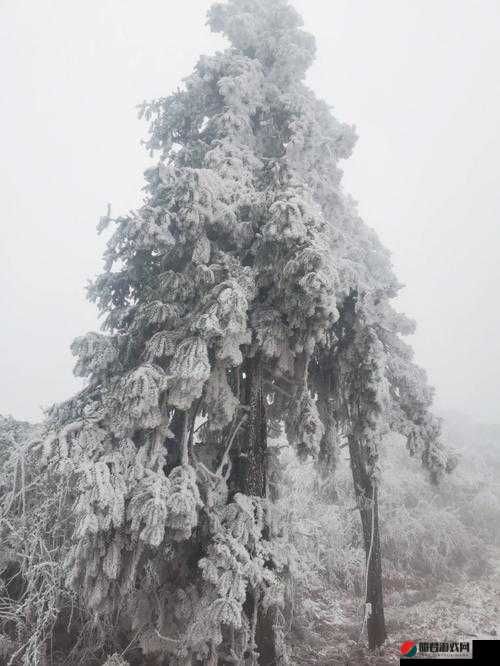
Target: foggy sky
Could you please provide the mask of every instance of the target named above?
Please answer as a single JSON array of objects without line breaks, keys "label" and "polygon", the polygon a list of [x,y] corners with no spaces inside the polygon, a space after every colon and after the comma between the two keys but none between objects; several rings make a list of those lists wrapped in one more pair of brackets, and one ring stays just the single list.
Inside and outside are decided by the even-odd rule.
[{"label": "foggy sky", "polygon": [[[391,250],[397,275],[406,286],[396,305],[419,323],[413,340],[417,361],[427,369],[439,409],[459,410],[480,420],[499,421],[500,385],[499,226],[500,86],[500,2],[490,0],[294,0],[308,28],[317,38],[318,58],[307,79],[318,95],[328,100],[339,120],[355,124],[360,137],[352,158],[344,163],[346,189],[358,200],[362,216]],[[95,308],[85,300],[84,284],[100,270],[104,239],[94,229],[109,200],[114,216],[140,205],[143,170],[150,162],[139,142],[146,134],[145,124],[136,119],[136,103],[168,94],[190,73],[199,55],[225,46],[221,37],[210,34],[204,23],[209,0],[0,0],[0,136],[0,413],[39,421],[42,407],[69,396],[82,386],[72,375],[73,360],[68,348],[73,338],[98,327]]]}]

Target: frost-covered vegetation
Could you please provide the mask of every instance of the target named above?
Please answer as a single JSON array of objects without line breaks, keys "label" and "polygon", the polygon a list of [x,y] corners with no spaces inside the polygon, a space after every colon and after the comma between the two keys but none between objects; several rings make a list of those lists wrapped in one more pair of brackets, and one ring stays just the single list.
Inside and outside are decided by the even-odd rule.
[{"label": "frost-covered vegetation", "polygon": [[[49,409],[39,427],[1,419],[2,584],[0,649],[10,664],[143,664],[188,665],[305,663],[342,646],[342,632],[354,622],[356,635],[373,651],[387,640],[384,594],[453,573],[478,574],[486,566],[498,496],[473,476],[449,478],[459,456],[444,444],[439,421],[431,412],[432,392],[403,337],[415,329],[391,304],[399,289],[387,252],[342,189],[340,162],[350,156],[356,138],[353,128],[339,122],[303,82],[315,54],[314,41],[287,0],[230,0],[211,7],[209,26],[229,38],[229,49],[201,60],[176,94],[143,105],[141,113],[150,124],[147,145],[157,162],[147,172],[143,205],[127,216],[102,218],[99,231],[109,230],[103,273],[90,284],[89,295],[103,317],[103,330],[78,337],[72,345],[76,375],[87,380],[82,392]],[[472,527],[472,502],[482,507],[483,524]]]},{"label": "frost-covered vegetation", "polygon": [[[453,437],[461,460],[455,471],[437,486],[427,484],[417,461],[408,459],[401,440],[396,437],[386,438],[381,449],[383,470],[380,488],[380,508],[385,600],[390,640],[382,663],[399,663],[398,644],[410,636],[463,635],[495,635],[500,627],[499,581],[500,509],[500,428],[487,429],[457,415],[450,415],[445,422],[445,437]],[[286,450],[287,463],[281,505],[295,551],[295,616],[289,633],[296,663],[313,664],[348,663],[363,662],[361,655],[351,656],[357,647],[362,616],[365,558],[360,536],[359,516],[353,509],[354,499],[348,461],[341,461],[336,474],[336,496],[334,502],[326,501],[313,467],[300,466],[291,452]]]},{"label": "frost-covered vegetation", "polygon": [[[493,635],[498,629],[498,557],[500,542],[500,428],[485,429],[455,415],[446,419],[446,436],[453,437],[460,455],[460,465],[438,486],[428,485],[417,460],[409,459],[401,438],[386,438],[381,448],[382,468],[380,503],[384,587],[389,637],[384,656],[372,659],[377,663],[398,663],[397,643],[414,635]],[[0,652],[5,663],[20,664],[99,664],[150,663],[138,648],[138,635],[131,630],[126,616],[97,620],[82,598],[66,586],[66,564],[76,518],[73,508],[75,493],[70,476],[63,485],[56,469],[47,466],[39,451],[40,428],[8,418],[0,418],[2,517],[1,541]],[[364,599],[365,556],[348,461],[340,457],[334,483],[322,481],[312,461],[304,465],[283,440],[272,443],[279,448],[280,494],[273,507],[287,546],[290,573],[283,619],[285,642],[291,664],[363,664],[368,655],[359,651]]]}]

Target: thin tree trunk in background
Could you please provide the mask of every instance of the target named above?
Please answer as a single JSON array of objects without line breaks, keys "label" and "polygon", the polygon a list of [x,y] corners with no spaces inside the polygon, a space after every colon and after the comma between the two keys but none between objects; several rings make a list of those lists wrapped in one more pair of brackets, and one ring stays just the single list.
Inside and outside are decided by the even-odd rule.
[{"label": "thin tree trunk in background", "polygon": [[366,462],[363,455],[362,444],[357,438],[351,435],[348,439],[354,485],[361,518],[366,559],[368,564],[366,592],[366,603],[371,604],[371,612],[367,621],[368,643],[371,650],[382,645],[387,637],[384,612],[382,577],[382,568],[379,527],[377,490],[367,469]]},{"label": "thin tree trunk in background", "polygon": [[369,646],[372,650],[382,645],[387,637],[384,612],[383,595],[382,568],[378,512],[378,496],[377,489],[375,488],[373,508],[374,514],[374,522],[373,543],[368,572],[368,589],[367,596],[372,608],[372,612],[367,622]]}]

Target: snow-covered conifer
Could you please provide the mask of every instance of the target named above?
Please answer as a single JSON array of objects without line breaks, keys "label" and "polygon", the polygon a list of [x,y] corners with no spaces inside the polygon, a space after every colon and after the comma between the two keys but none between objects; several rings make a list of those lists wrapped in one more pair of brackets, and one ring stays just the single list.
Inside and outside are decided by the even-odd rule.
[{"label": "snow-covered conifer", "polygon": [[103,333],[79,337],[73,345],[77,374],[88,378],[88,389],[50,412],[50,431],[45,448],[78,478],[78,500],[68,583],[98,615],[123,611],[123,595],[133,612],[132,624],[145,653],[168,655],[171,664],[184,664],[194,657],[210,663],[287,663],[279,622],[282,574],[286,567],[285,549],[269,527],[267,492],[267,428],[283,422],[300,458],[319,457],[327,474],[333,468],[340,438],[347,437],[367,548],[375,538],[374,565],[370,565],[368,587],[374,613],[369,621],[370,645],[380,644],[385,637],[380,583],[380,554],[370,518],[376,510],[377,441],[390,428],[406,434],[411,452],[418,451],[435,476],[449,465],[440,444],[435,420],[429,415],[430,394],[400,337],[409,326],[389,305],[398,288],[385,248],[359,218],[353,203],[342,191],[339,162],[350,155],[356,138],[353,128],[338,121],[303,81],[315,54],[314,39],[302,29],[302,21],[287,0],[229,0],[209,10],[209,27],[230,39],[226,51],[202,57],[177,93],[143,105],[141,112],[151,126],[147,146],[158,162],[146,171],[144,203],[128,216],[101,219],[100,229],[114,225],[105,253],[104,272],[90,285],[89,296],[104,316]]}]

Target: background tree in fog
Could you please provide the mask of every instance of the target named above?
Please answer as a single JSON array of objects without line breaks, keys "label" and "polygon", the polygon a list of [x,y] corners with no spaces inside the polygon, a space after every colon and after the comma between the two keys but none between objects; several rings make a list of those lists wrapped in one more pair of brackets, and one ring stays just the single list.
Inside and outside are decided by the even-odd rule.
[{"label": "background tree in fog", "polygon": [[370,647],[382,644],[385,638],[377,509],[378,441],[391,428],[406,435],[411,454],[418,452],[436,479],[451,464],[439,442],[439,426],[429,413],[431,394],[400,335],[411,332],[412,325],[389,305],[399,289],[386,251],[358,216],[354,203],[342,192],[339,162],[349,156],[356,138],[352,127],[340,123],[303,82],[315,54],[314,39],[301,28],[301,19],[286,0],[232,0],[212,6],[208,24],[232,43],[225,52],[202,58],[177,93],[143,106],[142,112],[151,125],[147,147],[159,157],[156,165],[147,170],[144,203],[137,211],[118,219],[103,218],[100,228],[115,224],[106,248],[104,272],[91,284],[89,295],[104,316],[102,333],[89,333],[73,342],[77,375],[89,378],[85,391],[51,410],[45,455],[59,459],[61,472],[77,480],[77,522],[68,559],[68,585],[102,618],[121,612],[129,632],[139,635],[144,654],[169,655],[170,663],[190,663],[194,656],[206,663],[287,663],[283,629],[290,564],[286,541],[269,500],[269,469],[277,454],[268,440],[282,428],[301,459],[316,458],[323,482],[328,486],[341,443],[347,442],[367,555],[366,614]]}]

